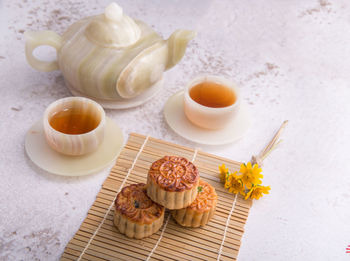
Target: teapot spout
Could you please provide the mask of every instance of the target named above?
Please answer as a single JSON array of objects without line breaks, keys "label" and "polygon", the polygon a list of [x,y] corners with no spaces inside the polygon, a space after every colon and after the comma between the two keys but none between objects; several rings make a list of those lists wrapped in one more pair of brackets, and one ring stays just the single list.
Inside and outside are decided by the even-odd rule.
[{"label": "teapot spout", "polygon": [[182,58],[183,57],[189,41],[193,39],[196,35],[196,32],[188,30],[176,30],[169,38],[167,41],[168,49],[168,58],[167,62],[166,69],[167,70],[171,68],[177,64]]}]

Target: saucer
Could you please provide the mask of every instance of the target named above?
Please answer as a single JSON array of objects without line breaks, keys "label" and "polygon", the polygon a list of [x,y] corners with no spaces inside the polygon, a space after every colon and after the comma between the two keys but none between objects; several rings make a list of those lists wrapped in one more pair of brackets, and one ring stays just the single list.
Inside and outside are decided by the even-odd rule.
[{"label": "saucer", "polygon": [[173,131],[184,138],[197,143],[208,145],[221,145],[231,143],[241,138],[250,126],[251,116],[248,106],[245,102],[241,102],[240,110],[233,120],[231,120],[225,128],[217,130],[212,130],[201,128],[195,125],[188,120],[184,113],[184,92],[180,91],[169,98],[164,107],[164,115],[167,123]]},{"label": "saucer", "polygon": [[78,156],[69,156],[58,153],[47,144],[44,133],[42,120],[39,121],[32,126],[27,133],[25,139],[25,150],[30,159],[39,167],[44,170],[53,174],[68,176],[82,176],[98,172],[114,162],[118,155],[123,145],[123,136],[121,130],[110,118],[106,117],[106,130],[104,140],[97,150],[89,154]]},{"label": "saucer", "polygon": [[103,108],[108,109],[124,109],[136,107],[144,103],[150,99],[158,93],[162,88],[161,88],[163,84],[163,78],[157,82],[148,89],[141,94],[134,98],[128,99],[119,98],[119,100],[106,100],[100,99],[93,97],[88,96],[75,90],[71,88],[68,82],[66,82],[66,85],[70,88],[68,88],[73,95],[88,98],[93,100],[100,104]]}]

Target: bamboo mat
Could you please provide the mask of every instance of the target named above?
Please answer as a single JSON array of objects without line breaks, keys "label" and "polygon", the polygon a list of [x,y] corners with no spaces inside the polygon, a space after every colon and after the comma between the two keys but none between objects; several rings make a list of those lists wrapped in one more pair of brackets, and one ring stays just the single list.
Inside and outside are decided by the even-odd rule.
[{"label": "bamboo mat", "polygon": [[[196,150],[142,135],[133,133],[129,137],[128,141],[118,157],[115,165],[108,176],[81,226],[64,250],[61,260],[182,260],[236,260],[241,243],[241,240],[251,204],[250,200],[246,201],[240,196],[236,196],[226,191],[219,179],[218,166],[224,163],[231,171],[239,169],[241,163]],[[113,223],[114,199],[123,186],[141,182],[145,183],[149,167],[154,161],[166,155],[179,155],[193,161],[199,170],[201,178],[214,186],[218,195],[218,201],[215,215],[205,227],[199,228],[184,228],[177,224],[166,211],[163,226],[158,232],[149,237],[140,240],[130,239],[118,232]]]}]

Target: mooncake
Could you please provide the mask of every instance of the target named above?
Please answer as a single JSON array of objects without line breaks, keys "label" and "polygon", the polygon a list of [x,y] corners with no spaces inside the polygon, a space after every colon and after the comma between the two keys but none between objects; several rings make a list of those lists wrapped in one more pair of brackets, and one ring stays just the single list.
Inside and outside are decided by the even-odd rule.
[{"label": "mooncake", "polygon": [[171,213],[173,217],[177,222],[179,224],[183,226],[190,227],[197,227],[206,225],[213,216],[215,212],[217,201],[217,195],[214,188],[206,182],[200,179],[199,183],[197,196],[195,200],[191,205],[186,208],[181,209],[177,210],[173,210]]},{"label": "mooncake", "polygon": [[124,187],[117,196],[115,201],[114,224],[123,235],[124,233],[127,237],[140,239],[151,235],[159,230],[163,223],[165,210],[164,207],[152,201],[147,195],[146,188],[146,184],[142,183],[134,184]]},{"label": "mooncake", "polygon": [[147,176],[147,194],[153,201],[169,209],[181,209],[187,207],[195,200],[198,191],[197,189],[199,181],[199,173],[196,166],[185,158],[174,156],[165,156],[152,164]]}]

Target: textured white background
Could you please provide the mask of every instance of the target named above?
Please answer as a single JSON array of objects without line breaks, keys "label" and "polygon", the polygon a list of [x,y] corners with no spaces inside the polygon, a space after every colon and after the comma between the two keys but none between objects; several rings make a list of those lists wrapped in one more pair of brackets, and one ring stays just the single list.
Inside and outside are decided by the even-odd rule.
[{"label": "textured white background", "polygon": [[[272,186],[271,194],[256,202],[251,210],[239,255],[239,260],[350,260],[350,254],[345,253],[346,246],[350,244],[350,141],[349,136],[350,116],[350,6],[347,0],[229,1],[133,1],[119,0],[128,15],[146,21],[166,38],[177,28],[195,29],[199,35],[190,45],[182,62],[166,74],[163,91],[151,101],[137,108],[118,111],[107,110],[107,114],[121,126],[126,137],[132,131],[193,147],[199,147],[179,137],[168,128],[162,116],[162,108],[168,97],[183,88],[184,84],[199,73],[211,73],[226,76],[237,82],[254,115],[253,124],[242,140],[228,146],[212,147],[200,146],[203,150],[237,160],[246,161],[261,149],[284,119],[291,120],[283,136],[284,143],[265,160],[264,183]],[[31,69],[24,58],[24,30],[52,30],[61,33],[73,22],[84,16],[101,13],[109,1],[47,1],[32,0],[12,1],[0,1],[0,226],[0,260],[57,260],[68,242],[80,225],[107,175],[109,170],[88,177],[70,178],[55,176],[42,172],[33,165],[24,153],[24,136],[29,127],[41,117],[46,106],[54,100],[71,95],[65,87],[60,72],[42,73]]]}]

